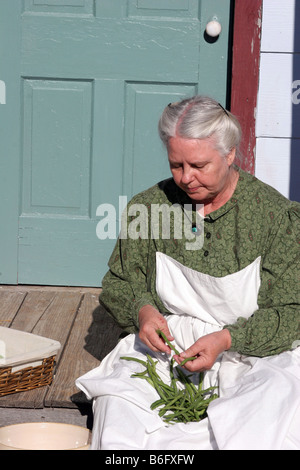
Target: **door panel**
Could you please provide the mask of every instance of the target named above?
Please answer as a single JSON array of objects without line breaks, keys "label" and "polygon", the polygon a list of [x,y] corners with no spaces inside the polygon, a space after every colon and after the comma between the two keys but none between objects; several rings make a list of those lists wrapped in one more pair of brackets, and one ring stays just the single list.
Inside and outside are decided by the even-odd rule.
[{"label": "door panel", "polygon": [[199,22],[194,20],[175,22],[169,19],[164,20],[135,18],[125,19],[86,17],[78,15],[70,16],[37,15],[27,14],[23,16],[22,70],[26,76],[40,76],[41,72],[45,77],[75,77],[88,79],[98,77],[110,79],[115,78],[120,78],[128,80],[167,81],[171,82],[198,81]]},{"label": "door panel", "polygon": [[24,80],[24,103],[23,180],[22,215],[32,214],[45,215],[63,214],[67,216],[77,216],[90,217],[90,168],[91,152],[90,137],[92,118],[92,82],[64,80]]},{"label": "door panel", "polygon": [[31,13],[37,13],[62,14],[69,14],[92,15],[94,11],[94,0],[24,0],[24,11]]},{"label": "door panel", "polygon": [[147,17],[151,16],[164,17],[168,17],[177,18],[181,20],[183,18],[199,18],[199,8],[200,2],[191,2],[188,0],[139,0],[135,1],[128,1],[128,16],[138,16]]},{"label": "door panel", "polygon": [[[1,191],[1,196],[5,198],[10,187],[14,187],[16,194],[9,201],[4,215],[10,224],[9,256],[5,255],[5,249],[0,249],[3,265],[0,282],[39,284],[99,286],[107,268],[107,262],[116,239],[99,239],[96,232],[101,212],[98,208],[107,203],[115,210],[117,230],[120,217],[119,195],[129,199],[136,193],[170,176],[166,154],[157,134],[157,125],[160,114],[167,103],[199,92],[210,94],[225,105],[227,84],[227,58],[230,0],[23,0],[2,0],[0,4],[0,17],[7,37],[12,25],[19,34],[19,45],[12,48],[14,58],[3,57],[3,65],[11,70],[14,88],[8,91],[8,104],[1,108],[2,116],[9,115],[16,139],[15,145],[4,135],[1,167],[8,171],[8,181]],[[204,35],[205,24],[216,14],[222,23],[222,33],[216,42],[206,42]],[[19,88],[20,92],[16,94],[11,93]]]},{"label": "door panel", "polygon": [[126,83],[125,136],[125,141],[123,185],[123,194],[129,195],[130,197],[150,186],[161,179],[161,175],[171,176],[167,159],[161,142],[158,138],[154,140],[153,136],[157,136],[158,116],[163,110],[167,103],[177,101],[183,97],[188,96],[193,96],[196,91],[196,85],[173,85],[160,83],[156,84],[132,83]]}]

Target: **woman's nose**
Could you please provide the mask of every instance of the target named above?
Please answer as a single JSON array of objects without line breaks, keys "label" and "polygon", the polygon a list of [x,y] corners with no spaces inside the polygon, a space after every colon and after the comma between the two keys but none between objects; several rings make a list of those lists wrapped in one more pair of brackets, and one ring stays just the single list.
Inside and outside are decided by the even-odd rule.
[{"label": "woman's nose", "polygon": [[189,167],[185,167],[184,169],[183,167],[182,173],[181,180],[183,184],[187,184],[191,182],[193,178],[193,172],[191,168]]}]

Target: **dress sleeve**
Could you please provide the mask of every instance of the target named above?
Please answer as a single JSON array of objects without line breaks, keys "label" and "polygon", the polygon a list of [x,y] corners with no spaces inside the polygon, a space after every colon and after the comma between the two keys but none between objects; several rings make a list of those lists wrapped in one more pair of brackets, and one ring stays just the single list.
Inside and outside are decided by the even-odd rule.
[{"label": "dress sleeve", "polygon": [[296,203],[295,206],[289,209],[282,218],[281,222],[277,227],[277,232],[262,260],[261,285],[258,300],[259,309],[247,320],[239,317],[235,324],[224,326],[230,331],[232,339],[231,349],[242,354],[262,357],[280,353],[299,345],[300,335],[300,292],[299,288],[300,258],[300,212],[299,207]]},{"label": "dress sleeve", "polygon": [[[109,261],[109,270],[103,278],[102,287],[103,289],[99,298],[100,302],[121,328],[130,333],[135,333],[138,329],[138,315],[140,308],[144,305],[149,304],[156,307],[153,297],[147,286],[147,279],[153,267],[149,258],[149,248],[150,238],[148,235],[148,212],[143,214],[138,214],[140,228],[143,232],[144,236],[133,238],[128,234],[128,230],[124,231],[124,225],[122,229],[123,237],[119,237],[116,244]],[[133,216],[127,216],[127,230],[133,220]],[[135,202],[131,200],[131,206]],[[143,208],[144,212],[146,208],[144,204]],[[125,212],[128,214],[128,207]]]}]

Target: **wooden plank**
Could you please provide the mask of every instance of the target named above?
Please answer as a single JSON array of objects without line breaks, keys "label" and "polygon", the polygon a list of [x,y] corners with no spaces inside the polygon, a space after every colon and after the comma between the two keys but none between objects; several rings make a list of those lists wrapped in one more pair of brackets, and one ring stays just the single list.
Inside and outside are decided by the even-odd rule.
[{"label": "wooden plank", "polygon": [[[81,293],[64,291],[65,292],[58,292],[51,303],[32,330],[32,333],[53,339],[59,341],[62,346],[57,355],[57,362],[59,367],[59,360],[73,323],[82,299]],[[0,406],[7,407],[32,408],[43,408],[45,395],[49,387],[42,387],[29,391],[5,396],[0,398]]]},{"label": "wooden plank", "polygon": [[239,118],[243,133],[243,139],[241,146],[242,159],[239,163],[242,168],[254,174],[255,166],[255,155],[256,139],[255,130],[256,106],[259,76],[261,21],[262,11],[262,0],[253,0],[249,1],[241,0],[235,0],[234,29],[232,71],[231,98],[231,111]]},{"label": "wooden plank", "polygon": [[85,339],[85,349],[91,353],[94,356],[101,362],[105,357],[116,345],[120,338],[120,335],[123,336],[124,332],[114,321],[107,313],[104,308],[99,304],[97,308],[93,313],[93,321],[88,331],[88,334]]},{"label": "wooden plank", "polygon": [[284,8],[281,0],[264,0],[263,6],[262,29],[261,52],[285,52],[289,53],[298,52],[300,51],[294,50],[295,44],[295,40],[294,36],[295,32],[296,18],[295,19],[296,0],[284,0]]},{"label": "wooden plank", "polygon": [[98,295],[87,293],[84,297],[67,343],[54,381],[46,396],[45,402],[45,406],[52,407],[77,407],[76,403],[86,403],[84,395],[75,387],[75,380],[81,375],[98,366],[107,353],[112,350],[115,345],[122,330],[113,322],[103,309],[99,306]]},{"label": "wooden plank", "polygon": [[[290,165],[291,143],[290,139],[270,138],[257,138],[256,165],[255,175],[264,182],[274,187],[286,197],[289,198],[290,182]],[[295,139],[294,144],[300,147],[298,143],[299,139]]]},{"label": "wooden plank", "polygon": [[[292,93],[292,86],[293,80],[297,78],[297,75],[294,76],[297,62],[299,63],[298,70],[300,69],[300,61],[295,59],[291,54],[265,53],[261,55],[261,63],[260,86],[258,102],[258,111],[256,131],[257,137],[265,137],[288,138],[292,137],[299,138],[300,134],[299,128],[293,125],[293,121],[298,122],[295,118],[295,114],[298,110],[296,105],[293,110]],[[282,163],[283,167],[287,163],[283,161]]]},{"label": "wooden plank", "polygon": [[51,387],[48,391],[45,401],[45,406],[52,407],[58,406],[67,407],[74,407],[71,398],[78,390],[75,385],[75,379],[82,374],[98,365],[99,361],[91,355],[84,349],[85,345],[85,339],[92,320],[93,312],[99,303],[97,296],[85,294],[71,331],[69,338],[64,350],[55,378]]},{"label": "wooden plank", "polygon": [[26,296],[26,292],[2,291],[0,289],[0,326],[9,327],[16,315],[23,301]]},{"label": "wooden plank", "polygon": [[83,294],[88,292],[100,295],[101,288],[91,287],[77,286],[79,287],[73,286],[56,286],[52,285],[48,286],[44,285],[29,285],[23,284],[18,285],[2,284],[0,287],[0,292],[3,291],[23,292],[40,291],[38,292],[51,291],[56,293],[59,292],[66,292],[64,291],[73,292],[79,292]]},{"label": "wooden plank", "polygon": [[34,328],[53,300],[56,295],[54,291],[30,291],[27,295],[17,315],[14,319],[10,327],[25,332],[32,332]]},{"label": "wooden plank", "polygon": [[35,334],[51,338],[60,342],[62,346],[57,356],[57,361],[58,361],[68,336],[75,317],[77,313],[83,296],[79,293],[66,291],[64,292],[58,292],[47,310],[32,331]]}]

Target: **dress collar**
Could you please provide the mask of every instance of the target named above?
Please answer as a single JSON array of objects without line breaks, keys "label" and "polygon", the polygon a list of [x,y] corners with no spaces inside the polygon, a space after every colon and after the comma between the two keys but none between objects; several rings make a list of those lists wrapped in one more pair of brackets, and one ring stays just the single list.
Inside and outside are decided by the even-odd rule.
[{"label": "dress collar", "polygon": [[235,169],[239,172],[239,178],[236,187],[232,196],[225,204],[216,210],[207,215],[204,220],[208,222],[212,222],[216,220],[224,215],[234,208],[240,202],[244,199],[247,191],[247,186],[251,180],[256,179],[254,177],[235,165]]}]

